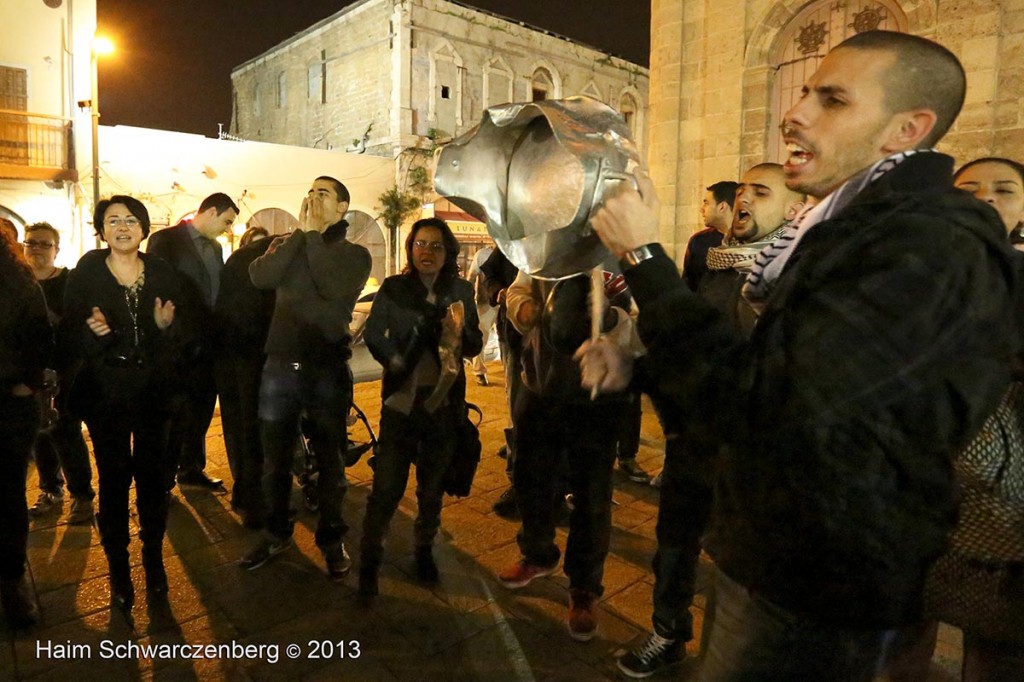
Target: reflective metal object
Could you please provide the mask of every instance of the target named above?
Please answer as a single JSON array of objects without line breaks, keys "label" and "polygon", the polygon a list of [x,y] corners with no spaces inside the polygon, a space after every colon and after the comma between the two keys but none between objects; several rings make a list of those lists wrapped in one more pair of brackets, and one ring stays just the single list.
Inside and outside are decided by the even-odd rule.
[{"label": "reflective metal object", "polygon": [[535,278],[561,279],[588,271],[605,260],[609,254],[589,225],[590,215],[617,182],[633,180],[631,173],[640,160],[629,129],[619,114],[605,104],[586,96],[564,99],[505,105],[485,110],[481,124],[439,150],[434,180],[436,192],[486,224],[490,235],[512,263]]}]

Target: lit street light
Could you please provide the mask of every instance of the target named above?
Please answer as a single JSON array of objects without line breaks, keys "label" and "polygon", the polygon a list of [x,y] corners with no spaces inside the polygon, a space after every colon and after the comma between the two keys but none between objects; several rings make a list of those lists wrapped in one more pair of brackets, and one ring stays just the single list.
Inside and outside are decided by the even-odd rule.
[{"label": "lit street light", "polygon": [[99,155],[98,128],[100,115],[99,106],[98,79],[98,56],[112,53],[114,49],[112,42],[108,39],[101,36],[95,36],[92,44],[91,55],[91,98],[90,102],[91,116],[92,165],[93,195],[93,211],[98,204],[100,198],[99,177]]}]

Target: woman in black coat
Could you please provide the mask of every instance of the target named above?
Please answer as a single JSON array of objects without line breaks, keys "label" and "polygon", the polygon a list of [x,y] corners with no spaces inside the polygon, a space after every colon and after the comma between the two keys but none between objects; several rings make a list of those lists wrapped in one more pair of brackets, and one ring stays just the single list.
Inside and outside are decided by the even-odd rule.
[{"label": "woman in black coat", "polygon": [[[406,488],[410,464],[416,463],[418,513],[415,523],[416,565],[419,580],[435,583],[439,575],[432,554],[432,543],[440,524],[443,476],[454,452],[456,419],[465,418],[465,379],[462,357],[473,357],[482,350],[482,337],[478,323],[473,287],[459,276],[457,261],[459,245],[446,222],[435,217],[415,222],[405,243],[407,266],[401,274],[387,278],[376,295],[363,335],[370,353],[384,367],[379,447],[375,461],[373,487],[368,501],[362,538],[359,594],[366,600],[378,593],[378,573],[382,559],[384,534]],[[458,349],[446,364],[439,350],[441,346]],[[458,308],[464,313],[459,321]]]},{"label": "woman in black coat", "polygon": [[109,246],[84,254],[72,274],[66,290],[65,315],[61,324],[61,344],[66,365],[74,376],[69,407],[86,422],[92,440],[99,480],[99,504],[98,525],[110,570],[111,604],[129,612],[135,600],[128,555],[129,532],[129,489],[134,478],[148,595],[166,595],[168,585],[161,555],[168,508],[166,446],[169,421],[168,402],[179,356],[179,322],[175,321],[174,301],[180,297],[177,274],[165,260],[139,252],[139,244],[149,235],[150,221],[145,205],[133,197],[117,195],[98,203],[93,221],[98,234]]},{"label": "woman in black coat", "polygon": [[17,242],[17,231],[9,221],[0,217],[0,599],[10,624],[15,627],[26,627],[38,621],[38,607],[25,573],[28,518],[26,499],[26,474],[33,441],[39,425],[40,412],[35,393],[43,386],[43,371],[50,363],[53,341],[42,291],[37,284]]}]

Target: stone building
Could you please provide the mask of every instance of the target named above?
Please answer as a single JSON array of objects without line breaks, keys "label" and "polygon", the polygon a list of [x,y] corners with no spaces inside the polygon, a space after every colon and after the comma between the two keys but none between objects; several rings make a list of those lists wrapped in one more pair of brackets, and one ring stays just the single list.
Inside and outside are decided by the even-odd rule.
[{"label": "stone building", "polygon": [[430,147],[431,141],[461,134],[477,123],[486,107],[504,103],[586,94],[610,104],[626,116],[642,148],[646,133],[648,69],[554,34],[447,0],[360,0],[233,70],[231,77],[234,96],[231,133],[245,139],[351,151],[394,157],[410,147]]},{"label": "stone building", "polygon": [[938,148],[962,162],[985,154],[1024,159],[1024,0],[721,0],[652,0],[652,36],[649,135],[649,164],[663,204],[662,237],[681,261],[686,240],[698,226],[700,200],[704,187],[719,180],[738,178],[744,169],[758,162],[781,160],[778,124],[828,49],[855,32],[879,27],[925,36],[950,48],[962,61],[969,77],[966,102],[959,119]]},{"label": "stone building", "polygon": [[92,75],[91,62],[96,23],[96,0],[51,1],[43,2],[7,2],[0,4],[0,216],[9,219],[21,230],[26,223],[46,220],[62,232],[62,257],[68,258],[94,241],[86,223],[91,206],[91,165],[90,106]]}]

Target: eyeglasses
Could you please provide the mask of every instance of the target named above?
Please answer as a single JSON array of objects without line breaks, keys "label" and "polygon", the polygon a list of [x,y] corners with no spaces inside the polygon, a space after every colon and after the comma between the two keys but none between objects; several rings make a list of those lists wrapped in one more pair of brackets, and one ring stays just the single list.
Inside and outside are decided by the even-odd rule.
[{"label": "eyeglasses", "polygon": [[54,242],[50,241],[41,241],[26,239],[23,243],[26,247],[31,248],[37,248],[47,250],[54,246]]},{"label": "eyeglasses", "polygon": [[428,249],[435,252],[444,251],[445,248],[443,242],[429,242],[425,240],[415,240],[412,245],[419,249]]},{"label": "eyeglasses", "polygon": [[140,225],[140,221],[134,217],[122,218],[113,218],[105,220],[104,223],[107,227],[115,228],[115,229],[123,225],[129,228],[133,228]]}]

